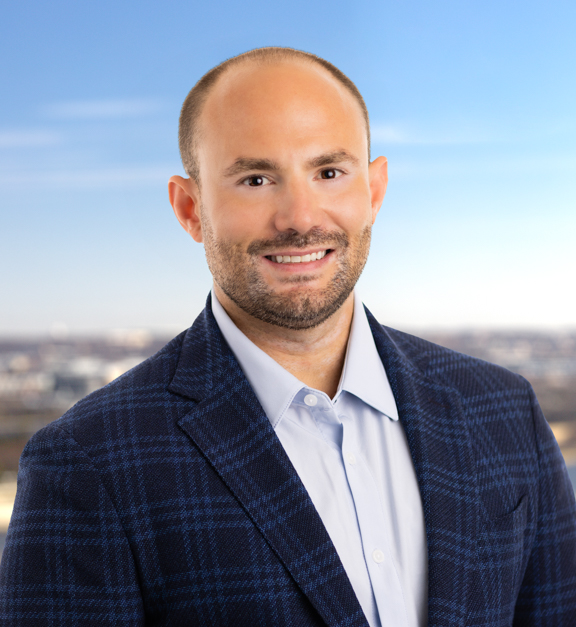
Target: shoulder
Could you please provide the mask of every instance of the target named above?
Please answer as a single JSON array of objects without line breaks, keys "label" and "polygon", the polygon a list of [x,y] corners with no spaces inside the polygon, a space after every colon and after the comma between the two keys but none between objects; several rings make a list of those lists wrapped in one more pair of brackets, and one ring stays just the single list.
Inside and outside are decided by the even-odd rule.
[{"label": "shoulder", "polygon": [[60,418],[35,434],[26,449],[55,444],[57,441],[68,440],[87,450],[94,449],[104,442],[120,441],[149,431],[154,421],[166,414],[166,406],[169,401],[171,407],[185,401],[167,391],[177,367],[186,332],[182,332],[155,354],[110,383],[90,394],[78,402]]},{"label": "shoulder", "polygon": [[527,451],[531,456],[535,452],[537,424],[543,422],[542,414],[530,383],[521,376],[502,367],[449,349],[409,334],[379,325],[374,335],[381,334],[380,344],[387,344],[397,359],[388,361],[396,369],[388,375],[418,391],[420,403],[424,406],[440,402],[448,403],[459,409],[467,424],[473,441],[497,441],[512,446],[511,437],[523,442]]},{"label": "shoulder", "polygon": [[531,456],[535,449],[535,435],[536,422],[541,422],[541,413],[531,386],[523,377],[500,366],[462,354],[409,334],[380,325],[369,313],[369,319],[376,344],[383,362],[394,393],[397,399],[409,398],[423,411],[438,405],[450,406],[463,417],[473,440],[480,439],[503,442],[513,445],[510,438],[523,441]]},{"label": "shoulder", "polygon": [[384,326],[379,325],[408,363],[431,382],[453,389],[466,398],[489,393],[497,395],[517,392],[523,395],[531,395],[531,386],[523,377],[503,367],[450,349],[413,335]]}]

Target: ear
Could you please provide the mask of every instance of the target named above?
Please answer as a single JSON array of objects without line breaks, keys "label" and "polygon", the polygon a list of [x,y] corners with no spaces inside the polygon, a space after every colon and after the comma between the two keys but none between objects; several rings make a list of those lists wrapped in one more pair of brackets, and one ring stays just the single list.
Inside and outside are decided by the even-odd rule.
[{"label": "ear", "polygon": [[168,190],[170,203],[179,222],[186,232],[188,232],[197,243],[203,242],[200,218],[200,196],[197,183],[192,179],[187,179],[180,176],[173,176],[169,179],[168,186]]},{"label": "ear", "polygon": [[386,157],[380,156],[368,165],[369,175],[369,182],[371,198],[372,214],[372,222],[374,222],[382,204],[386,191],[388,182],[387,159]]}]

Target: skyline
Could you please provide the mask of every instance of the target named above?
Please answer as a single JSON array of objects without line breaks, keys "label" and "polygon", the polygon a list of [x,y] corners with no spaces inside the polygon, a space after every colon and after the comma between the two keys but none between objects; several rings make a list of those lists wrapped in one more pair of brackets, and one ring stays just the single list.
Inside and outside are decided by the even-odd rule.
[{"label": "skyline", "polygon": [[203,73],[227,57],[261,45],[287,45],[319,54],[337,65],[355,81],[366,100],[371,117],[373,157],[385,153],[390,163],[390,185],[373,233],[371,257],[358,286],[364,301],[383,323],[408,331],[431,328],[576,329],[576,231],[576,85],[572,75],[576,54],[573,36],[576,8],[566,1],[544,7],[534,2],[442,4],[356,3],[353,9],[341,1],[319,10],[299,1],[279,8],[257,1],[241,7],[227,1],[203,7],[176,1],[168,11],[151,3],[125,2],[75,6],[25,1],[5,8],[1,29],[2,83],[11,87],[0,104],[0,261],[2,265],[0,334],[38,334],[66,326],[72,333],[141,328],[174,333],[189,326],[202,308],[211,282],[201,249],[179,228],[168,203],[166,185],[171,174],[183,174],[177,147],[178,111],[187,92]]}]

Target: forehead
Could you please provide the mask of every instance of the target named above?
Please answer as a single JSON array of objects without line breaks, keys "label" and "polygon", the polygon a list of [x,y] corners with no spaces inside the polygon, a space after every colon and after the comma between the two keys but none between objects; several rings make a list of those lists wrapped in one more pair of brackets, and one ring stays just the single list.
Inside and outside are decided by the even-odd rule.
[{"label": "forehead", "polygon": [[364,117],[359,104],[347,88],[320,66],[300,61],[287,61],[259,63],[248,61],[238,66],[231,67],[216,83],[206,99],[200,121],[200,152],[206,149],[210,150],[218,144],[237,151],[240,145],[251,144],[255,150],[260,143],[262,149],[270,150],[275,147],[301,144],[306,142],[331,143],[367,143]]}]

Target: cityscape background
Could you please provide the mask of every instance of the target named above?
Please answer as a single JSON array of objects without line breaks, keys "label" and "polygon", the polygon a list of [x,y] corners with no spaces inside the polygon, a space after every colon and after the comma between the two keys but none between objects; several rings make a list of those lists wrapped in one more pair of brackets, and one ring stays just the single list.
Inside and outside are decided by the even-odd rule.
[{"label": "cityscape background", "polygon": [[191,86],[207,70],[229,56],[263,45],[285,45],[313,52],[334,62],[356,82],[366,100],[371,116],[373,157],[383,153],[389,158],[390,182],[388,193],[374,229],[371,258],[358,286],[364,301],[381,322],[504,365],[532,381],[570,467],[576,465],[575,335],[576,331],[576,43],[576,4],[567,0],[456,1],[334,1],[329,4],[216,1],[210,3],[107,0],[83,2],[24,0],[3,5],[0,26],[0,241],[0,421],[0,515],[4,521],[12,506],[18,455],[30,433],[61,414],[76,399],[148,356],[170,337],[188,327],[203,307],[211,282],[201,249],[178,226],[167,199],[166,184],[170,174],[183,174],[176,145],[179,108]]}]

